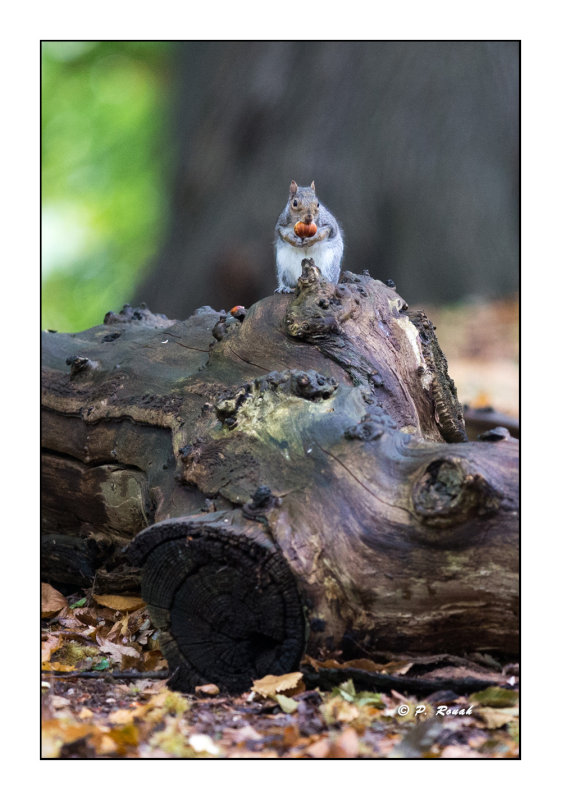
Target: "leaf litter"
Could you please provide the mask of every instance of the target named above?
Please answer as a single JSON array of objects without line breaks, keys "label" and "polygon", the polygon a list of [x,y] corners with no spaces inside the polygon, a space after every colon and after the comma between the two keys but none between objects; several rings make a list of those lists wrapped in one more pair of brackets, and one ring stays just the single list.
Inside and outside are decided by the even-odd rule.
[{"label": "leaf litter", "polygon": [[[167,686],[167,664],[159,648],[159,636],[139,598],[84,595],[65,597],[47,584],[42,587],[42,752],[43,758],[281,758],[285,759],[350,758],[518,758],[518,665],[503,665],[489,654],[471,654],[469,658],[446,655],[374,654],[372,658],[341,662],[334,653],[322,661],[306,657],[299,672],[256,679],[250,691],[236,696],[224,694],[214,684],[199,685],[192,695],[173,691]],[[375,686],[381,675],[398,682],[431,678],[437,690],[424,694]],[[453,680],[468,680],[471,675],[497,683],[475,692],[458,693],[447,688]],[[356,676],[372,685],[356,685],[352,676],[326,688],[309,680],[311,675]]]}]

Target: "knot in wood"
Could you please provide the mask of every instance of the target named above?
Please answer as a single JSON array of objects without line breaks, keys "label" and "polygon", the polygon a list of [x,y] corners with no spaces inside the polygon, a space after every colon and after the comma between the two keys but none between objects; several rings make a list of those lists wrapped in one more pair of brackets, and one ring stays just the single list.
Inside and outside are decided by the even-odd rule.
[{"label": "knot in wood", "polygon": [[246,518],[253,519],[258,519],[263,518],[265,514],[277,507],[281,504],[281,499],[275,496],[269,487],[264,485],[259,487],[254,493],[250,502],[245,504],[242,508],[243,513]]},{"label": "knot in wood", "polygon": [[302,273],[297,283],[296,293],[307,287],[320,282],[322,278],[320,270],[316,267],[313,258],[307,259],[308,258],[302,260]]},{"label": "knot in wood", "polygon": [[91,360],[86,357],[75,355],[66,358],[66,364],[70,366],[70,377],[71,379],[75,378],[78,374],[95,369],[99,366],[99,362]]},{"label": "knot in wood", "polygon": [[339,284],[335,285],[325,280],[315,268],[310,280],[300,278],[297,290],[288,306],[285,317],[285,323],[288,334],[293,337],[308,340],[320,340],[342,333],[342,323],[359,315],[361,299],[366,293],[362,285],[366,279],[351,273],[344,273]]},{"label": "knot in wood", "polygon": [[364,441],[372,441],[378,439],[385,433],[397,429],[395,422],[380,408],[373,410],[365,415],[358,424],[346,430],[344,435],[348,439],[358,439]]},{"label": "knot in wood", "polygon": [[468,467],[459,459],[437,459],[428,464],[422,476],[414,485],[412,495],[414,509],[427,525],[438,527],[446,527],[459,524],[475,516],[482,516],[494,513],[499,509],[501,496],[485,479],[482,475],[468,473]]},{"label": "knot in wood", "polygon": [[337,381],[333,378],[324,376],[313,370],[305,371],[300,371],[292,370],[290,373],[290,389],[292,394],[310,400],[326,400],[333,394],[338,385]]},{"label": "knot in wood", "polygon": [[244,384],[243,386],[229,391],[220,396],[214,406],[217,417],[222,422],[228,424],[229,427],[233,427],[238,410],[242,404],[246,401],[251,392],[251,388],[250,384]]}]

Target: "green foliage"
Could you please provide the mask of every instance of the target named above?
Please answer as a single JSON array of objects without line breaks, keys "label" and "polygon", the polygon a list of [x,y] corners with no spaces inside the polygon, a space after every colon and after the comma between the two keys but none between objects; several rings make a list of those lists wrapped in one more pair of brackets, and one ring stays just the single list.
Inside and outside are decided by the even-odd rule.
[{"label": "green foliage", "polygon": [[281,709],[284,713],[291,714],[295,712],[298,708],[298,701],[290,697],[278,693],[275,697]]},{"label": "green foliage", "polygon": [[119,308],[130,299],[142,270],[156,249],[166,209],[164,189],[170,162],[166,152],[164,122],[168,107],[169,66],[173,45],[166,42],[44,42],[42,46],[42,148],[43,327],[69,331],[82,329],[101,323],[105,311]]},{"label": "green foliage", "polygon": [[385,708],[381,694],[365,691],[357,692],[354,686],[354,680],[350,679],[334,688],[332,694],[341,696],[344,699],[359,706],[371,705],[377,708]]}]

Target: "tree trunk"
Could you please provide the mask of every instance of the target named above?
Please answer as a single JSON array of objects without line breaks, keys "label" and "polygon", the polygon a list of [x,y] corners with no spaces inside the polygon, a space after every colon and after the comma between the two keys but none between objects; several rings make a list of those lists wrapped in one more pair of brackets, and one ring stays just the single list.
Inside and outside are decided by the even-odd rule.
[{"label": "tree trunk", "polygon": [[97,591],[132,590],[142,569],[142,588],[178,686],[185,688],[210,681],[233,690],[245,689],[253,677],[295,669],[305,648],[314,656],[342,648],[347,655],[389,650],[464,652],[479,649],[515,654],[518,647],[518,443],[501,427],[484,441],[467,443],[460,406],[432,325],[422,312],[411,313],[395,290],[366,275],[344,273],[338,286],[325,282],[311,262],[305,263],[295,295],[275,295],[226,317],[205,306],[183,323],[126,306],[120,314],[108,313],[103,325],[78,334],[44,334],[43,415],[43,577],[62,584],[95,584]]}]

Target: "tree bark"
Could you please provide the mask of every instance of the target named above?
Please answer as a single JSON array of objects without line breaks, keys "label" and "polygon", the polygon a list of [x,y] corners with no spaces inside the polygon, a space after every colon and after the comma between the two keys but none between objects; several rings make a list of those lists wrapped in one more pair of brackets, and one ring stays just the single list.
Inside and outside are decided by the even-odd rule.
[{"label": "tree bark", "polygon": [[388,650],[461,653],[478,649],[515,654],[518,645],[518,443],[502,428],[485,441],[467,442],[457,395],[431,324],[422,312],[411,313],[395,290],[364,274],[344,273],[338,286],[325,282],[311,262],[305,263],[296,294],[267,297],[246,310],[223,316],[206,306],[182,323],[126,306],[120,314],[108,314],[103,325],[79,334],[44,334],[43,413],[43,576],[50,581],[132,591],[142,569],[142,588],[178,686],[188,688],[210,681],[232,690],[246,688],[253,677],[295,669],[305,648],[313,656],[340,649],[348,655]]}]

